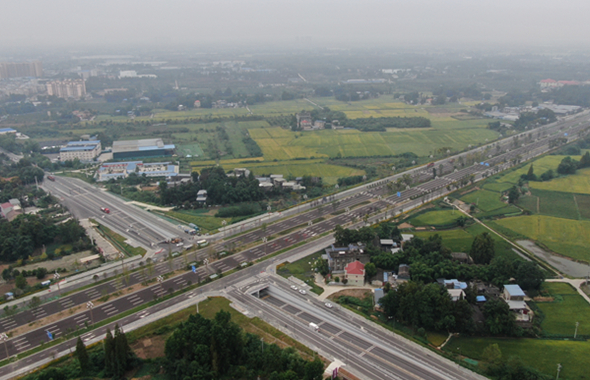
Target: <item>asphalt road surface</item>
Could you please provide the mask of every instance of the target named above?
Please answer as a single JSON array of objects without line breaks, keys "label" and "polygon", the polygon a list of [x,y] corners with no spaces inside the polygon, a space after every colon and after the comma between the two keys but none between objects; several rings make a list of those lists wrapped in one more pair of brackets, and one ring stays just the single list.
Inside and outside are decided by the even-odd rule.
[{"label": "asphalt road surface", "polygon": [[[430,379],[434,380],[453,379],[467,380],[483,378],[407,340],[373,325],[362,318],[354,317],[337,306],[330,309],[310,295],[303,295],[291,289],[281,280],[272,278],[267,282],[255,282],[229,292],[230,298],[235,299],[249,310],[293,337],[332,360],[337,359],[346,364],[346,368],[364,379]],[[310,322],[319,326],[319,330],[309,327]],[[257,298],[258,290],[263,288],[260,294],[261,299]]]},{"label": "asphalt road surface", "polygon": [[[550,136],[485,161],[491,165],[479,164],[467,167],[401,192],[399,198],[396,194],[388,196],[389,190],[385,184],[377,185],[369,192],[365,191],[335,203],[325,204],[324,206],[268,226],[265,231],[258,229],[228,240],[215,246],[215,251],[222,252],[230,248],[260,242],[263,237],[276,236],[274,239],[219,261],[214,262],[205,269],[207,273],[198,272],[200,277],[233,269],[239,265],[276,252],[313,237],[333,230],[336,225],[344,225],[359,220],[367,215],[387,210],[388,215],[395,215],[403,209],[407,210],[444,194],[448,185],[473,175],[477,180],[484,174],[494,174],[497,170],[494,164],[504,168],[510,165],[509,161],[532,153],[541,154],[549,149],[548,141],[555,137]],[[151,278],[170,272],[172,268],[186,267],[185,261],[199,261],[207,256],[206,249],[189,254],[189,258],[178,257],[171,262],[156,264],[153,273],[146,274],[147,270],[133,273],[124,281],[113,281],[96,286],[89,289],[0,320],[0,332],[4,332],[52,314],[58,313],[91,300],[95,300],[106,294],[110,294],[122,288],[145,281],[147,275]],[[144,225],[146,230],[151,226],[158,226],[152,223],[152,218],[176,232],[172,225],[155,217],[144,211],[126,204],[114,196],[118,203],[110,201],[118,207],[118,212],[113,208],[108,222],[124,227],[128,221],[127,208],[144,215],[139,220],[149,220],[144,224],[135,221],[137,226]],[[93,187],[81,181],[64,178],[86,186],[76,190],[81,197],[75,197],[73,204],[83,212],[94,212],[102,206],[94,207],[100,202],[93,198],[97,192],[90,192]],[[579,126],[575,120],[553,128],[568,129],[570,139],[587,125]],[[67,191],[67,182],[61,182],[61,177],[54,182],[48,182],[61,192]],[[29,339],[22,338],[23,344],[15,345],[16,353],[30,348]],[[122,311],[116,308],[109,311],[109,316]],[[78,326],[82,326],[88,320],[81,317]],[[315,223],[312,221],[331,216],[332,218]],[[134,299],[129,305],[138,305],[138,299]],[[112,196],[98,191],[99,196]],[[297,228],[301,229],[291,233],[284,233]],[[163,284],[164,289],[170,289],[169,285]],[[346,211],[335,216],[329,214],[337,214],[342,211]],[[154,298],[148,296],[146,302]]]}]

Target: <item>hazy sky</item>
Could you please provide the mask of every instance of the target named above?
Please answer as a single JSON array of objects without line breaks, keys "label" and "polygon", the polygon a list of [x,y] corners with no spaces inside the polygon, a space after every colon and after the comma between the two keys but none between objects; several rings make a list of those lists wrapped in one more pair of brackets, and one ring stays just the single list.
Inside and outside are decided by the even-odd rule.
[{"label": "hazy sky", "polygon": [[144,46],[178,45],[193,46],[225,43],[237,45],[263,43],[281,43],[287,45],[294,42],[297,36],[311,37],[314,45],[346,47],[362,44],[373,45],[443,44],[460,46],[464,44],[548,45],[590,46],[590,1],[583,0],[318,0],[77,0],[0,0],[0,49],[18,47],[121,46],[138,44]]}]

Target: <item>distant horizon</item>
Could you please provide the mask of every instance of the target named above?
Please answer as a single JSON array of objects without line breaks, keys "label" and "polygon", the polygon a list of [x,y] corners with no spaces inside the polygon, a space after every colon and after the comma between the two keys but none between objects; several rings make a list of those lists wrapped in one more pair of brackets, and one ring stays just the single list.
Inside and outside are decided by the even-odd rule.
[{"label": "distant horizon", "polygon": [[590,51],[590,25],[585,18],[590,12],[590,3],[579,0],[564,0],[558,3],[550,0],[501,0],[476,2],[468,0],[415,0],[410,2],[403,0],[298,0],[283,0],[275,2],[268,0],[218,0],[214,2],[199,0],[118,0],[104,0],[97,2],[25,0],[17,2],[4,2],[1,9],[5,17],[0,26],[0,56],[31,49],[46,50],[108,49],[112,51],[128,49],[169,49],[173,50],[246,49],[253,47],[268,49],[334,48],[353,49],[365,48],[434,49],[531,50]]}]

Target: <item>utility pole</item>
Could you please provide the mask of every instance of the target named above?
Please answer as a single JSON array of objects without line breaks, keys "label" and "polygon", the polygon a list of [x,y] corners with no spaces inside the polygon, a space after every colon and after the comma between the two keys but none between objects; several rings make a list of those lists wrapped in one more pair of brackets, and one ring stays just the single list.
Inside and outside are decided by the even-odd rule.
[{"label": "utility pole", "polygon": [[560,379],[559,378],[560,371],[562,367],[562,365],[561,364],[557,364],[557,373],[556,380]]}]

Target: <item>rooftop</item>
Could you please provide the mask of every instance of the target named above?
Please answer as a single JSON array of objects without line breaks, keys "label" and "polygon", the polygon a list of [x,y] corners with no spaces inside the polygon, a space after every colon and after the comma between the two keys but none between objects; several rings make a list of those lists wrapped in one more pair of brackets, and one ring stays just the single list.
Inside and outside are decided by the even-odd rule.
[{"label": "rooftop", "polygon": [[61,148],[60,147],[60,152],[77,151],[90,151],[96,149],[97,146],[100,145],[100,141],[96,140],[97,141],[74,141],[68,142],[66,146]]},{"label": "rooftop", "polygon": [[359,261],[354,261],[350,263],[345,267],[345,272],[348,274],[364,275],[364,264]]},{"label": "rooftop", "polygon": [[519,285],[504,285],[504,289],[511,295],[509,296],[525,296],[525,294],[522,290]]},{"label": "rooftop", "polygon": [[140,151],[161,149],[163,150],[170,149],[174,149],[176,145],[172,144],[166,145],[160,137],[155,139],[131,140],[117,141],[113,142],[113,153]]}]

